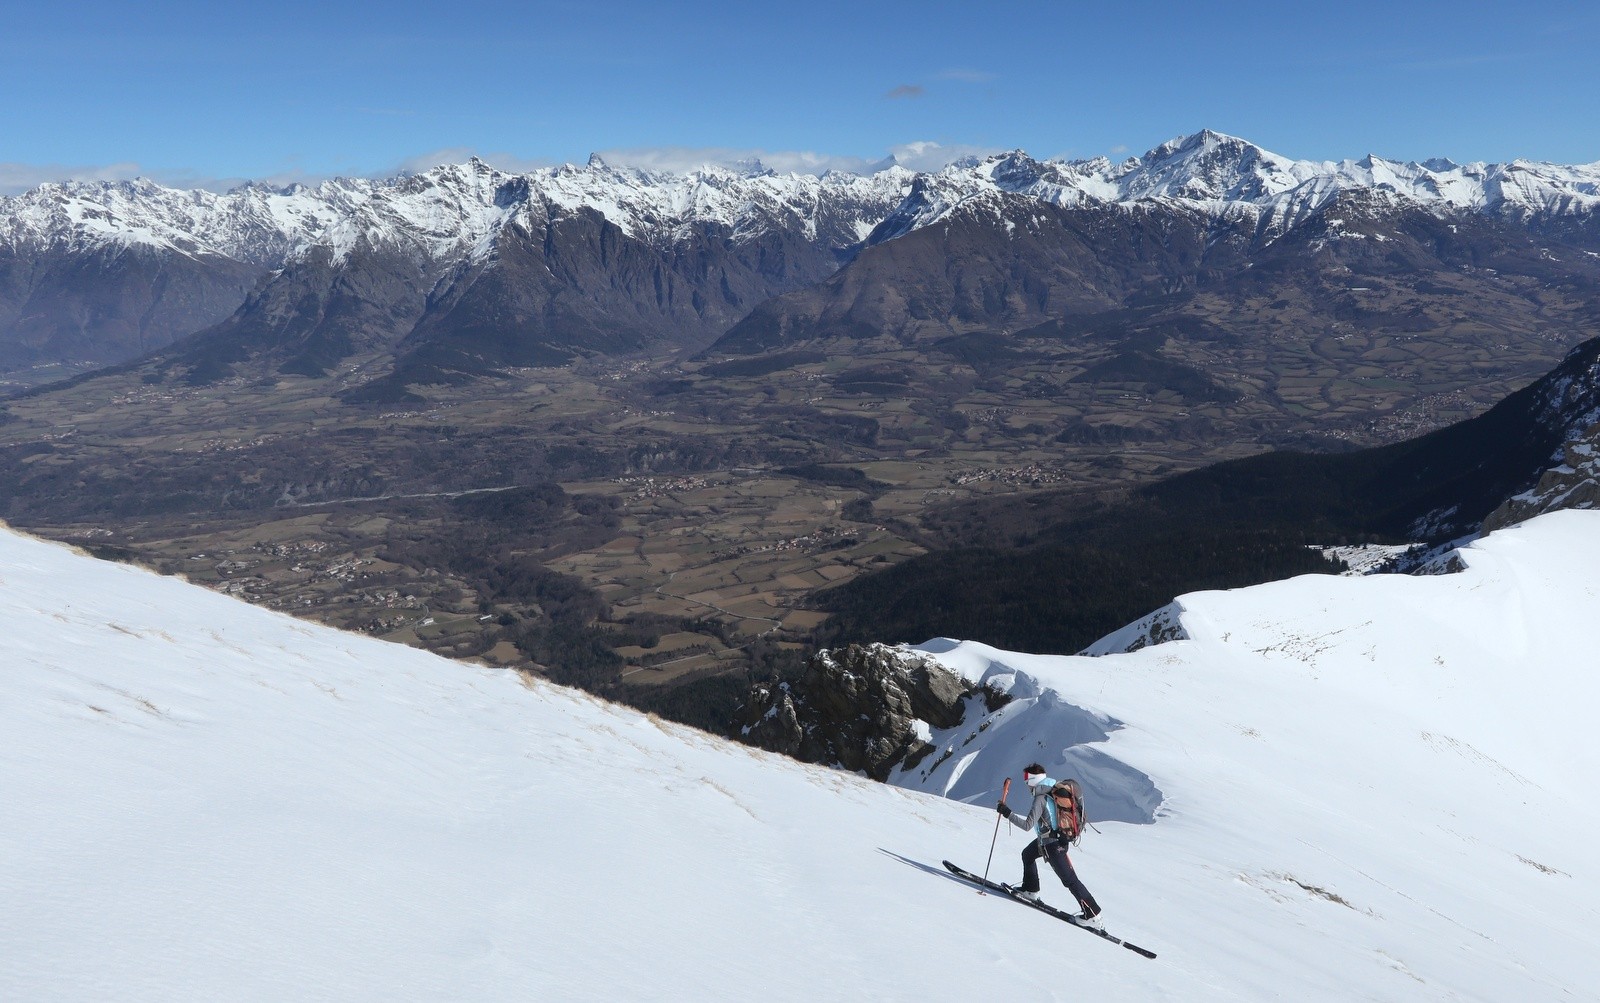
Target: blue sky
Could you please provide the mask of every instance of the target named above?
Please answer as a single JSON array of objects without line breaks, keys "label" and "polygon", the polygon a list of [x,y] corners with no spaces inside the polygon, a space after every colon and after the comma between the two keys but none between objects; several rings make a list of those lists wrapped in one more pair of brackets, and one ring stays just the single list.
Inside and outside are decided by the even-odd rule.
[{"label": "blue sky", "polygon": [[925,166],[964,152],[1022,147],[1037,156],[1122,156],[1206,127],[1241,136],[1286,156],[1320,160],[1376,154],[1399,159],[1503,160],[1518,157],[1572,163],[1600,160],[1600,5],[1590,2],[1190,2],[817,2],[779,7],[760,3],[301,3],[8,4],[0,34],[0,192],[61,176],[151,176],[167,182],[221,184],[246,177],[286,180],[341,174],[382,175],[476,154],[509,167],[583,160],[592,150],[667,167],[756,153],[779,167],[861,165],[893,153]]}]

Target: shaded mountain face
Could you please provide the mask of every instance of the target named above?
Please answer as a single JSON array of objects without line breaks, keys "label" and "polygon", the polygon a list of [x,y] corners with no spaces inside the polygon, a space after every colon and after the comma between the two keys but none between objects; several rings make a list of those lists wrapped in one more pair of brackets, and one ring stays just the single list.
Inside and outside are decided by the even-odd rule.
[{"label": "shaded mountain face", "polygon": [[580,357],[625,354],[660,345],[696,347],[775,292],[817,280],[837,267],[833,251],[778,231],[735,243],[721,227],[705,226],[661,248],[630,236],[595,211],[581,210],[569,215],[511,221],[497,236],[492,253],[446,262],[363,240],[340,261],[318,253],[293,264],[223,323],[177,347],[162,361],[164,370],[180,369],[191,382],[207,382],[232,373],[235,364],[250,360],[281,373],[320,376],[351,356],[389,355],[395,371],[361,395],[404,394],[404,384],[447,382],[508,367],[562,365]]},{"label": "shaded mountain face", "polygon": [[1342,328],[1449,339],[1465,321],[1477,330],[1523,331],[1551,305],[1590,321],[1600,320],[1600,257],[1587,229],[1573,224],[1535,232],[1518,220],[1468,210],[1427,207],[1385,192],[1353,191],[1336,194],[1285,233],[1263,231],[1254,220],[1234,214],[1210,215],[1185,202],[1045,204],[1009,192],[951,208],[929,224],[864,249],[854,261],[824,283],[765,302],[708,349],[706,357],[731,357],[799,347],[925,345],[978,333],[1017,337],[1105,327],[1119,310],[1143,310],[1147,325],[1181,329],[1202,321],[1253,337],[1272,337],[1273,327],[1338,335]]},{"label": "shaded mountain face", "polygon": [[105,246],[76,250],[30,244],[0,246],[0,372],[32,371],[45,378],[141,355],[169,344],[174,336],[208,327],[230,316],[266,270],[252,263],[214,254],[195,256],[169,253],[144,246]]},{"label": "shaded mountain face", "polygon": [[1393,540],[1443,541],[1479,532],[1484,520],[1511,497],[1533,486],[1546,470],[1560,462],[1565,444],[1581,437],[1600,416],[1600,341],[1597,337],[1575,348],[1555,370],[1478,416],[1406,442],[1334,456],[1274,453],[1196,471],[1141,491],[1139,496],[1167,511],[1196,507],[1197,519],[1294,523],[1340,535],[1369,534]]},{"label": "shaded mountain face", "polygon": [[400,344],[402,361],[434,355],[468,371],[483,367],[563,364],[579,354],[624,354],[662,341],[695,347],[777,291],[807,284],[831,273],[837,264],[834,249],[810,243],[796,233],[775,230],[738,242],[724,227],[709,224],[681,234],[670,247],[656,247],[630,236],[596,212],[582,211],[574,215],[545,220],[538,230],[516,222],[504,230],[491,260],[466,264],[445,280],[429,302],[426,316]]},{"label": "shaded mountain face", "polygon": [[[234,312],[257,282],[317,241],[363,197],[364,182],[331,181],[312,189],[246,185],[225,195],[200,190],[180,191],[141,180],[129,182],[48,184],[18,196],[0,199],[0,372],[35,382],[57,374],[119,362],[165,346],[182,336],[215,324]],[[30,378],[26,370],[44,367]]]},{"label": "shaded mountain face", "polygon": [[853,263],[823,283],[764,303],[709,348],[707,356],[753,354],[777,349],[847,340],[885,347],[922,343],[979,331],[1016,332],[1060,318],[1102,313],[1191,285],[1203,268],[1243,268],[1249,237],[1223,224],[1215,234],[1205,218],[1185,208],[1090,204],[1079,208],[1042,204],[1022,195],[1003,194],[988,204],[957,209],[934,223],[865,249]]}]

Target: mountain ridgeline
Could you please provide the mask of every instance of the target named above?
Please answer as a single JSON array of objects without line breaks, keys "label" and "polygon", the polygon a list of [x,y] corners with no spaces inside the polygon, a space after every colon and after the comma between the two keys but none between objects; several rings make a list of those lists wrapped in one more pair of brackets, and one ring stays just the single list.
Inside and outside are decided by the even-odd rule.
[{"label": "mountain ridgeline", "polygon": [[512,175],[476,161],[385,181],[339,180],[279,190],[253,184],[225,194],[174,191],[147,182],[50,185],[0,201],[0,370],[52,372],[125,361],[195,334],[160,360],[157,375],[202,383],[256,371],[319,377],[352,360],[379,360],[383,381],[351,401],[404,396],[404,387],[499,371],[654,350],[707,349],[715,359],[819,342],[929,343],[976,333],[1008,336],[1111,310],[1152,306],[1168,328],[1204,316],[1247,338],[1311,314],[1332,331],[1342,322],[1413,334],[1446,332],[1460,296],[1474,297],[1487,325],[1507,327],[1506,318],[1544,317],[1551,328],[1592,312],[1600,243],[1596,168],[1550,165],[1292,161],[1235,138],[1202,131],[1125,161],[1038,162],[1017,151],[921,174],[893,166],[871,175],[780,176],[757,165],[668,175],[591,163]]}]

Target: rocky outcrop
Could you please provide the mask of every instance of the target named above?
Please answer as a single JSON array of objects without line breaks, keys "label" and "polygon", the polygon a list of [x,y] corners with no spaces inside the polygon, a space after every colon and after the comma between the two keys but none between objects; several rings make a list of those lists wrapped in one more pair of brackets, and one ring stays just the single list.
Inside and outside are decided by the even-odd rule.
[{"label": "rocky outcrop", "polygon": [[[1512,397],[1527,396],[1531,423],[1548,443],[1535,470],[1543,470],[1532,487],[1511,495],[1484,517],[1479,532],[1486,534],[1546,512],[1563,509],[1593,508],[1600,504],[1600,337],[1575,348],[1552,373]],[[1523,487],[1533,480],[1531,476],[1523,481]]]},{"label": "rocky outcrop", "polygon": [[929,658],[902,648],[873,644],[817,652],[799,682],[759,684],[753,688],[734,723],[736,735],[747,743],[808,762],[826,763],[882,781],[897,767],[912,768],[934,750],[930,732],[960,725],[974,699],[988,711],[1000,706],[1008,699],[995,691],[974,686]]},{"label": "rocky outcrop", "polygon": [[1090,656],[1133,652],[1148,646],[1161,644],[1176,640],[1188,640],[1189,636],[1183,626],[1181,618],[1183,610],[1181,603],[1173,602],[1110,634],[1084,649],[1080,654]]},{"label": "rocky outcrop", "polygon": [[1580,437],[1566,443],[1563,452],[1563,463],[1545,472],[1535,487],[1510,498],[1483,521],[1482,532],[1486,534],[1502,527],[1522,522],[1544,513],[1562,509],[1591,509],[1600,507],[1600,424],[1594,424]]}]

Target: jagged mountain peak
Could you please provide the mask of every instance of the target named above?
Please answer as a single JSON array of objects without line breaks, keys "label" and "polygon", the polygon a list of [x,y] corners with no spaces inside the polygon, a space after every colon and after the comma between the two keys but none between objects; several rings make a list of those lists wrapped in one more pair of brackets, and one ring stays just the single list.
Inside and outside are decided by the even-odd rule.
[{"label": "jagged mountain peak", "polygon": [[971,170],[974,174],[990,179],[1000,188],[1011,191],[1023,191],[1039,181],[1056,173],[1049,164],[1034,159],[1020,148],[991,156]]},{"label": "jagged mountain peak", "polygon": [[1198,132],[1174,138],[1154,148],[1147,156],[1153,158],[1167,159],[1180,155],[1188,156],[1199,152],[1222,149],[1238,151],[1251,150],[1266,152],[1247,140],[1206,128]]},{"label": "jagged mountain peak", "polygon": [[1315,175],[1315,166],[1276,155],[1248,141],[1208,130],[1169,141],[1136,160],[1118,179],[1124,199],[1173,198],[1196,201],[1258,202],[1291,189]]}]

